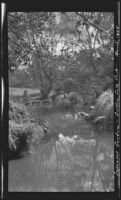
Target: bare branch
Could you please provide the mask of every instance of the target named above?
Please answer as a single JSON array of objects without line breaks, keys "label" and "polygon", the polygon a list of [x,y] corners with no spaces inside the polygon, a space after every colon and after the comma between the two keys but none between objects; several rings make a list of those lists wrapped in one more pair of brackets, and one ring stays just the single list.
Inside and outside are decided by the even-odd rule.
[{"label": "bare branch", "polygon": [[101,28],[97,26],[93,23],[88,20],[84,15],[78,12],[76,12],[77,15],[84,19],[85,23],[86,22],[98,30],[108,35],[110,35],[110,33]]}]

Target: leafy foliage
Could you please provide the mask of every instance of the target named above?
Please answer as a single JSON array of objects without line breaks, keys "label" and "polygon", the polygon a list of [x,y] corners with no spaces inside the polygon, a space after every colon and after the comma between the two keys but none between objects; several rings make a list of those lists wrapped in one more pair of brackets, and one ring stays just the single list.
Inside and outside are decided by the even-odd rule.
[{"label": "leafy foliage", "polygon": [[58,88],[62,88],[67,92],[74,91],[75,87],[79,91],[85,90],[85,88],[90,88],[93,84],[93,82],[101,87],[97,90],[103,89],[103,83],[102,79],[106,79],[105,84],[112,88],[113,60],[113,42],[114,20],[113,13],[93,12],[67,12],[63,13],[49,12],[37,12],[27,13],[17,12],[15,13],[9,13],[8,18],[8,38],[9,66],[11,71],[17,69],[19,65],[25,66],[25,73],[31,77],[31,81],[36,83],[42,94],[47,97],[52,88],[54,88],[58,83]]},{"label": "leafy foliage", "polygon": [[21,156],[21,153],[27,151],[30,147],[30,143],[33,147],[35,144],[35,143],[39,142],[39,138],[41,138],[44,134],[44,132],[42,126],[38,125],[35,120],[34,124],[30,114],[27,110],[25,106],[19,103],[17,103],[10,101],[9,104],[9,143],[9,155],[11,159],[11,156]]},{"label": "leafy foliage", "polygon": [[12,151],[20,151],[18,152],[24,151],[25,147],[26,149],[30,143],[31,138],[33,133],[33,130],[31,124],[25,123],[26,124],[21,124],[21,125],[14,122],[15,121],[10,120],[9,123],[9,150]]}]

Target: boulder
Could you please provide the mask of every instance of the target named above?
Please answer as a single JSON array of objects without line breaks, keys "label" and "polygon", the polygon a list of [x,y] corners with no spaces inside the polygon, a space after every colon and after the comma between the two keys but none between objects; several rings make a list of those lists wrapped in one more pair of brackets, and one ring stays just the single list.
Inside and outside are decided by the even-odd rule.
[{"label": "boulder", "polygon": [[86,114],[88,113],[82,112],[81,111],[81,116],[85,118],[87,120],[93,123],[99,125],[97,124],[101,124],[105,130],[108,129],[112,128],[114,124],[113,123],[113,111],[114,105],[113,107],[114,103],[114,96],[113,92],[109,89],[107,90],[100,95],[96,100],[95,109],[94,108],[93,112]]},{"label": "boulder", "polygon": [[108,114],[111,112],[109,111],[113,111],[114,100],[114,96],[113,92],[109,89],[108,90],[104,92],[97,98],[95,106],[95,116],[103,115],[108,116]]}]

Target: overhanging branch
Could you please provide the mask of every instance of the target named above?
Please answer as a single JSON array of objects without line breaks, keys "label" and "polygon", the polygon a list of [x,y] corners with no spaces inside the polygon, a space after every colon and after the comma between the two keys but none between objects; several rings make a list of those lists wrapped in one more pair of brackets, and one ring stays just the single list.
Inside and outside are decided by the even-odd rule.
[{"label": "overhanging branch", "polygon": [[84,15],[78,12],[76,12],[77,15],[84,19],[85,23],[86,22],[98,30],[108,35],[110,35],[110,33],[101,28],[97,26],[93,23],[88,20]]}]

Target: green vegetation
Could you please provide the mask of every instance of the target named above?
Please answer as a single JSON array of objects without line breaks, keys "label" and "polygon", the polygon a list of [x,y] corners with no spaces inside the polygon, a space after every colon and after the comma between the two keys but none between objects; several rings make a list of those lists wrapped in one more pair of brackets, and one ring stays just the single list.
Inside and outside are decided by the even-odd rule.
[{"label": "green vegetation", "polygon": [[90,98],[90,91],[96,94],[104,90],[105,85],[108,88],[113,89],[113,56],[114,42],[113,38],[114,32],[114,18],[113,13],[99,12],[63,12],[65,13],[57,12],[32,12],[28,13],[24,12],[14,12],[8,14],[8,43],[9,67],[10,71],[9,78],[11,87],[35,87],[39,89],[41,94],[44,98],[48,98],[51,90],[62,90],[67,93],[70,92],[77,92],[84,96],[84,101],[88,103]]},{"label": "green vegetation", "polygon": [[114,97],[113,93],[109,88],[108,90],[101,94],[96,100],[94,109],[88,114],[82,112],[81,115],[85,117],[85,119],[89,121],[95,125],[97,125],[97,128],[107,132],[108,130],[111,133],[113,133],[114,122],[114,118],[113,114],[114,112],[113,108],[114,102]]},{"label": "green vegetation", "polygon": [[[19,88],[12,91],[12,88],[10,92],[10,100],[20,104],[16,104],[10,105],[9,114],[9,120],[11,120],[15,123],[9,126],[11,130],[15,130],[16,134],[21,135],[20,131],[25,133],[29,132],[34,132],[33,127],[34,126],[31,120],[27,109],[33,107],[29,106],[27,108],[22,105],[23,101],[23,93],[27,88],[32,89],[32,87],[34,92],[26,92],[29,94],[25,101],[29,101],[32,106],[31,97],[41,106],[49,107],[65,111],[66,110],[72,110],[77,113],[79,112],[88,110],[91,105],[95,106],[94,116],[94,120],[105,118],[103,126],[110,121],[113,125],[113,102],[110,103],[110,96],[107,105],[105,102],[105,92],[109,90],[113,92],[113,70],[114,60],[113,58],[114,54],[113,49],[114,51],[114,18],[113,13],[109,12],[57,12],[13,12],[8,14],[8,53],[9,75],[9,81],[10,87],[12,87]],[[24,128],[18,131],[18,128],[22,124]]]},{"label": "green vegetation", "polygon": [[22,124],[18,124],[13,121],[9,121],[9,151],[19,155],[20,155],[22,151],[23,152],[27,151],[28,147],[28,146],[30,143],[33,132],[33,128],[32,125],[28,124],[29,123]]},{"label": "green vegetation", "polygon": [[[13,182],[18,184],[17,189],[21,185],[25,191],[28,184],[34,186],[34,190],[49,190],[48,186],[55,188],[59,187],[62,192],[64,188],[70,191],[82,191],[114,191],[113,163],[113,149],[113,134],[108,134],[113,132],[113,106],[114,102],[113,87],[114,45],[114,15],[110,12],[8,12],[8,55],[9,77],[9,148],[9,158],[13,158],[25,155],[29,153],[35,154],[28,156],[24,159],[19,160],[22,165],[16,170],[16,166],[17,161],[11,162],[15,168],[15,172],[11,179],[15,178]],[[62,178],[62,191],[61,189],[61,180]]]},{"label": "green vegetation", "polygon": [[42,127],[37,124],[34,123],[36,122],[32,122],[32,117],[31,119],[30,114],[27,110],[25,106],[19,103],[14,102],[10,101],[9,104],[9,157],[18,157],[22,155],[23,153],[27,153],[30,147],[30,146],[34,146],[35,144],[39,142],[39,140],[44,134]]}]

